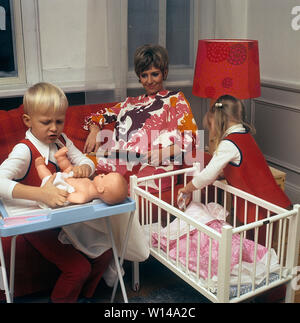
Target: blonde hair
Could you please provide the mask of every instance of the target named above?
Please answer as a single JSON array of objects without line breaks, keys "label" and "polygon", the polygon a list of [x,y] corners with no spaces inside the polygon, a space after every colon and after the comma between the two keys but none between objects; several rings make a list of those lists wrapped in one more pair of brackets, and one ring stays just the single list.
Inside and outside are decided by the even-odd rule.
[{"label": "blonde hair", "polygon": [[215,147],[217,147],[222,139],[223,139],[230,122],[239,123],[243,125],[247,131],[248,131],[252,134],[255,134],[255,128],[250,124],[246,120],[246,110],[243,102],[230,95],[224,95],[219,97],[207,114],[204,118],[203,123],[204,128],[209,129],[211,125],[211,119],[213,118],[215,122],[215,131],[214,135]]},{"label": "blonde hair", "polygon": [[56,112],[60,110],[66,110],[68,106],[68,101],[63,91],[58,87],[50,83],[42,82],[34,85],[28,89],[25,93],[23,98],[24,112],[29,115],[38,112],[36,111],[45,113],[50,112]]}]

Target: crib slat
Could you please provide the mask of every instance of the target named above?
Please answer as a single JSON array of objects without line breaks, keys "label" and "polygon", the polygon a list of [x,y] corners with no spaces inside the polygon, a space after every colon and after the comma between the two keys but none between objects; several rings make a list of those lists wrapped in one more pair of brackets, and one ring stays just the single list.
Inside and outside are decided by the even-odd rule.
[{"label": "crib slat", "polygon": [[259,228],[257,227],[253,230],[255,230],[254,237],[254,244],[255,242],[254,251],[254,257],[252,277],[252,291],[256,290],[255,289],[256,276],[256,272],[257,254],[258,240],[258,236]]},{"label": "crib slat", "polygon": [[258,219],[259,210],[259,206],[257,204],[256,206],[255,217],[255,221],[259,220]]},{"label": "crib slat", "polygon": [[180,227],[180,219],[178,219],[177,226],[176,244],[176,265],[178,268],[179,260],[179,243]]},{"label": "crib slat", "polygon": [[[150,201],[146,200],[146,224],[149,224],[149,202]],[[148,182],[146,182],[145,190],[148,192]]]},{"label": "crib slat", "polygon": [[270,267],[271,252],[272,238],[273,226],[273,222],[269,224],[266,226],[270,226],[269,230],[270,230],[269,234],[268,245],[268,251],[267,266],[267,270],[266,285],[269,285],[269,281]]},{"label": "crib slat", "polygon": [[[267,225],[266,232],[265,243],[265,247],[268,248],[269,236],[269,225]],[[267,220],[270,216],[270,212],[268,209],[267,214]]]},{"label": "crib slat", "polygon": [[150,225],[149,236],[149,240],[150,248],[152,248],[152,219],[153,203],[150,201],[149,200],[150,204]]},{"label": "crib slat", "polygon": [[170,233],[170,214],[168,211],[167,216],[167,258],[169,261],[169,249]]},{"label": "crib slat", "polygon": [[186,245],[186,267],[185,269],[187,274],[189,271],[189,252],[190,236],[190,224],[188,224],[187,236]]},{"label": "crib slat", "polygon": [[171,176],[171,205],[174,206],[174,193],[175,195],[174,190],[174,176]]},{"label": "crib slat", "polygon": [[226,219],[227,204],[227,192],[228,191],[224,190],[224,207],[223,205],[224,213],[224,219]]},{"label": "crib slat", "polygon": [[212,239],[213,238],[209,237],[209,253],[208,268],[208,280],[210,286],[211,276],[211,269],[212,253]]},{"label": "crib slat", "polygon": [[242,263],[242,253],[243,239],[243,235],[245,235],[241,233],[239,234],[240,238],[239,253],[239,258],[238,275],[238,290],[237,294],[239,298],[240,296],[241,280]]},{"label": "crib slat", "polygon": [[198,282],[200,279],[200,239],[201,235],[200,237],[200,232],[198,229],[197,234],[197,264],[196,277],[198,278]]},{"label": "crib slat", "polygon": [[[247,208],[248,210],[247,206],[248,208],[248,204],[247,202],[249,201],[245,200],[244,207],[244,224],[245,224],[249,223],[247,221]],[[246,231],[244,231],[244,239],[246,235]]]},{"label": "crib slat", "polygon": [[233,226],[235,229],[236,225],[236,219],[237,205],[237,197],[238,196],[234,195],[234,217]]},{"label": "crib slat", "polygon": [[214,189],[214,202],[217,203],[218,202],[217,195],[218,188],[215,186]]},{"label": "crib slat", "polygon": [[158,207],[158,252],[160,255],[161,251],[161,209],[162,208]]},{"label": "crib slat", "polygon": [[281,245],[282,229],[282,219],[280,219],[279,222],[278,234],[277,241],[277,254],[279,260],[281,257]]},{"label": "crib slat", "polygon": [[145,205],[145,198],[142,197],[142,202],[141,200],[142,204],[141,202],[142,214],[142,226],[146,225],[145,224],[145,220],[144,215],[145,217],[144,213]]},{"label": "crib slat", "polygon": [[282,272],[284,264],[285,266],[284,261],[284,257],[286,248],[285,247],[286,233],[287,219],[283,219],[283,223],[282,238],[281,250],[282,249],[280,260],[280,277],[282,277]]}]

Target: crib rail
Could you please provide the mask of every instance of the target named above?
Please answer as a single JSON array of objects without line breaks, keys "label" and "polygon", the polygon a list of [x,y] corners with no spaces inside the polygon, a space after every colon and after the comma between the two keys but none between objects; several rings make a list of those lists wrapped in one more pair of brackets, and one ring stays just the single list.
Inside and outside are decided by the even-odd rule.
[{"label": "crib rail", "polygon": [[[211,202],[220,204],[223,208],[224,215],[228,213],[226,224],[221,227],[219,231],[214,228],[200,222],[177,208],[174,184],[178,175],[183,175],[185,185],[189,176],[200,169],[199,165],[195,163],[194,167],[157,175],[140,178],[133,176],[131,180],[131,196],[135,199],[137,207],[137,214],[149,240],[151,255],[157,259],[207,298],[214,302],[240,302],[264,291],[283,283],[289,282],[287,292],[287,301],[293,301],[293,291],[291,287],[292,272],[297,260],[299,241],[299,205],[289,211],[230,186],[223,182],[217,181],[210,187],[194,192],[193,201],[200,202],[206,205]],[[171,180],[171,203],[162,200],[161,180],[169,176]],[[149,193],[149,184],[154,178],[158,184],[158,194]],[[247,224],[250,211],[255,213],[255,221]],[[239,221],[240,217],[238,205],[243,207],[243,223]],[[246,256],[252,259],[245,261],[245,247],[252,251]],[[260,219],[262,211],[265,217]]]}]

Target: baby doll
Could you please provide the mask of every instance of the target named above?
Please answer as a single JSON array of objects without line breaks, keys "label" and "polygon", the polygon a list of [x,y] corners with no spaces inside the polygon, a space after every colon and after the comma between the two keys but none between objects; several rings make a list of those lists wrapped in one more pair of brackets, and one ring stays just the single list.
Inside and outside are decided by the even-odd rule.
[{"label": "baby doll", "polygon": [[[128,191],[128,185],[126,180],[121,174],[114,172],[105,175],[103,174],[98,175],[92,180],[88,178],[73,178],[71,172],[73,168],[66,155],[67,151],[68,151],[66,147],[62,147],[55,155],[55,157],[61,170],[69,172],[69,176],[64,177],[63,180],[73,188],[67,199],[71,203],[80,204],[88,202],[96,198],[99,198],[107,204],[114,204],[121,203],[127,197]],[[43,157],[38,157],[35,161],[35,165],[39,176],[42,180],[49,175],[51,176],[51,173],[46,166]]]}]

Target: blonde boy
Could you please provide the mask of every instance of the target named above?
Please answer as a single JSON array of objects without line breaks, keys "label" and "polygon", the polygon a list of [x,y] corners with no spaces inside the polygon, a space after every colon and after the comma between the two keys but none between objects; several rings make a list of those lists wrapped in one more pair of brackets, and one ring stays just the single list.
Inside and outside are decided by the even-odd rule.
[{"label": "blonde boy", "polygon": [[44,203],[51,207],[62,206],[66,200],[67,196],[66,191],[59,190],[52,184],[55,177],[54,173],[45,186],[38,188],[40,179],[35,177],[33,157],[40,155],[44,158],[46,163],[54,172],[58,171],[54,155],[58,148],[66,145],[69,151],[68,157],[74,166],[74,177],[87,177],[93,174],[94,170],[94,164],[78,150],[62,131],[64,126],[66,111],[68,107],[68,102],[66,97],[62,90],[55,86],[49,83],[38,83],[27,90],[23,98],[24,108],[23,122],[29,128],[26,134],[25,139],[15,146],[8,158],[3,163],[0,167],[0,176],[1,180],[0,189],[0,196],[7,198],[19,198],[32,200]]},{"label": "blonde boy", "polygon": [[[62,131],[63,131],[68,101],[62,90],[50,83],[38,83],[27,90],[24,96],[24,111],[23,120],[28,129],[25,138],[13,148],[7,159],[0,166],[0,197],[11,199],[27,199],[44,203],[51,207],[62,206],[67,199],[68,193],[59,189],[52,184],[56,174],[53,174],[44,186],[40,188],[41,182],[35,167],[35,158],[42,156],[48,169],[53,173],[59,171],[54,155],[60,147],[64,146],[68,147],[68,158],[74,166],[74,177],[88,177],[94,173],[94,163],[78,150]],[[102,255],[94,259],[89,259],[77,250],[70,244],[62,244],[58,239],[59,229],[52,229],[46,231],[36,232],[24,235],[25,239],[43,256],[58,267],[61,273],[51,294],[51,302],[76,302],[80,293],[87,298],[92,297],[103,272],[111,261],[111,250],[107,251]]]}]

